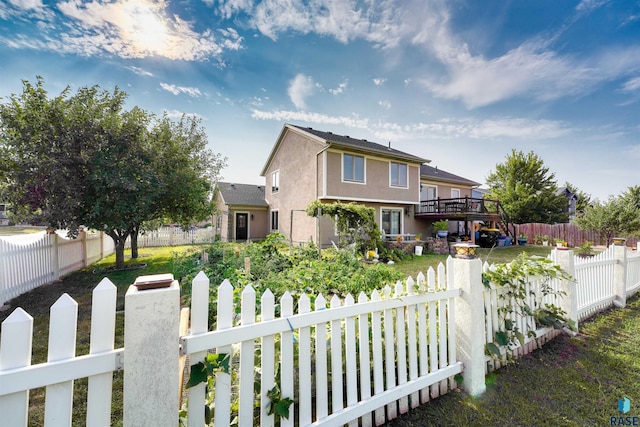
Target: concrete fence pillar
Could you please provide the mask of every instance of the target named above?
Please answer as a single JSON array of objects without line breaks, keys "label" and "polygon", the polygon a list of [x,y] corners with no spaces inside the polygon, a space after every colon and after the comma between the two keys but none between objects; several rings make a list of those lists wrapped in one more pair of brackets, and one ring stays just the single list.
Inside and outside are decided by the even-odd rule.
[{"label": "concrete fence pillar", "polygon": [[[125,296],[124,369],[124,390],[123,423],[124,427],[169,426],[178,426],[179,394],[179,336],[180,298],[178,282],[173,280],[172,275],[139,276],[134,285],[130,286]],[[170,282],[169,287],[141,290],[145,283],[160,283]]]},{"label": "concrete fence pillar", "polygon": [[463,374],[463,388],[470,394],[474,396],[482,394],[486,390],[485,379],[485,317],[483,299],[484,286],[482,282],[482,263],[480,259],[457,259],[452,259],[454,287],[461,289],[461,296],[456,300],[455,311],[457,355],[464,367]]},{"label": "concrete fence pillar", "polygon": [[626,306],[626,276],[627,254],[627,249],[624,243],[620,245],[614,245],[614,256],[616,260],[616,263],[614,267],[614,285],[613,283],[614,299],[613,304],[617,307],[622,308]]},{"label": "concrete fence pillar", "polygon": [[577,291],[576,287],[574,255],[573,251],[565,250],[553,249],[552,253],[552,257],[557,265],[572,278],[570,279],[559,279],[559,290],[564,294],[559,296],[559,306],[566,314],[567,321],[574,323],[577,333],[578,326],[578,310]]}]

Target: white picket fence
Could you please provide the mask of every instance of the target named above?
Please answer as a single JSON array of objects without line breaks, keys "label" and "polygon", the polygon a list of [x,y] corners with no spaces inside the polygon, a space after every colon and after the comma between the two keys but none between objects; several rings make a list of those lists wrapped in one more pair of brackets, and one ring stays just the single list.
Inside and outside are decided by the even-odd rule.
[{"label": "white picket fence", "polygon": [[51,308],[48,351],[48,362],[31,366],[33,318],[21,308],[17,308],[2,324],[0,339],[0,424],[8,426],[28,426],[29,389],[46,387],[44,425],[49,426],[70,426],[72,421],[73,383],[75,379],[88,377],[87,426],[109,426],[111,420],[112,372],[122,368],[124,349],[114,350],[116,306],[116,287],[106,278],[93,290],[90,351],[88,355],[76,356],[76,333],[78,305],[68,294],[63,294]]},{"label": "white picket fence", "polygon": [[[191,364],[201,361],[208,350],[232,355],[238,375],[218,374],[215,387],[215,426],[226,426],[237,416],[239,426],[259,425],[274,426],[274,416],[269,414],[267,392],[275,386],[275,374],[279,366],[281,396],[295,399],[296,405],[291,407],[289,418],[280,420],[283,426],[327,425],[332,426],[347,424],[364,426],[379,425],[450,389],[448,380],[461,371],[461,364],[456,360],[454,306],[459,289],[446,289],[444,282],[444,266],[440,266],[440,282],[436,283],[434,271],[429,271],[427,281],[420,275],[417,284],[411,279],[370,295],[360,294],[356,300],[349,294],[342,300],[334,294],[329,303],[323,295],[316,295],[313,305],[309,296],[302,294],[296,304],[288,291],[279,301],[280,311],[278,318],[275,314],[276,300],[268,289],[259,299],[260,313],[256,309],[258,296],[250,285],[242,290],[240,314],[236,316],[233,286],[226,280],[217,290],[217,331],[208,332],[209,282],[202,272],[193,282],[191,334],[182,338],[183,352],[190,355]],[[203,385],[189,390],[189,426],[202,426],[204,422],[205,389]],[[260,401],[259,420],[254,420],[254,402]],[[258,378],[261,392],[256,396],[253,385]],[[239,402],[237,412],[231,409],[235,400]]]},{"label": "white picket fence", "polygon": [[85,267],[112,253],[114,248],[111,238],[106,237],[101,233],[89,233],[81,232],[78,239],[68,239],[65,232],[61,231],[54,234],[48,234],[44,232],[15,236],[0,236],[0,307],[7,301],[35,288],[55,281],[75,270]]},{"label": "white picket fence", "polygon": [[[174,227],[163,227],[154,231],[146,231],[138,235],[138,247],[145,247],[170,246],[180,245],[201,244],[212,243],[215,237],[215,235],[213,227],[188,229],[187,232],[180,227]],[[130,249],[130,239],[127,238],[126,247]]]},{"label": "white picket fence", "polygon": [[[510,356],[519,357],[529,353],[548,340],[556,336],[558,332],[551,327],[537,327],[534,316],[523,316],[512,313],[507,317],[512,323],[524,336],[524,345],[519,344],[510,350]],[[504,298],[507,290],[491,282],[488,288],[484,290],[483,296],[485,313],[485,344],[495,342],[496,333],[504,330],[504,320],[499,313],[500,309],[510,304],[515,306],[515,301]],[[528,277],[526,285],[526,296],[524,303],[533,308],[550,304],[558,306],[560,302],[558,296],[559,287],[557,279],[551,279],[547,284],[553,293],[542,297],[543,277]],[[502,361],[486,354],[487,372],[501,367]],[[492,267],[486,262],[483,267],[484,272]],[[528,335],[528,331],[535,331],[535,337]],[[507,354],[507,349],[501,348],[503,356]],[[548,255],[548,259],[552,259],[552,255]]]},{"label": "white picket fence", "polygon": [[[495,291],[483,289],[480,260],[448,259],[446,268],[442,265],[417,277],[368,295],[332,297],[300,295],[296,302],[288,292],[277,302],[269,290],[258,298],[251,286],[244,287],[238,303],[232,285],[226,281],[216,290],[216,330],[208,332],[210,282],[202,272],[193,281],[190,332],[179,333],[180,292],[176,281],[170,288],[141,291],[131,285],[125,298],[125,348],[114,349],[116,288],[105,278],[93,292],[90,354],[76,356],[77,304],[66,293],[51,308],[48,362],[31,366],[33,319],[19,307],[3,322],[0,337],[0,412],[3,425],[27,426],[30,389],[46,387],[45,426],[70,426],[72,414],[73,380],[88,377],[87,426],[110,426],[112,374],[124,366],[124,425],[177,425],[179,352],[188,356],[192,366],[202,360],[209,351],[231,354],[231,374],[218,373],[215,382],[215,426],[226,426],[237,417],[238,425],[276,425],[273,416],[267,413],[267,393],[276,383],[276,372],[280,371],[279,385],[283,396],[294,399],[289,418],[281,420],[282,425],[379,425],[455,386],[453,377],[464,369],[463,387],[472,394],[483,392],[487,360],[484,347],[489,336],[495,332],[496,315]],[[627,255],[624,249],[615,248],[611,252],[625,273],[620,297],[619,274],[613,273],[614,302],[624,301],[628,287],[638,289],[638,255]],[[188,422],[191,427],[204,425],[205,385],[201,384],[188,390]],[[567,307],[589,299],[580,296],[587,288],[580,283],[564,282],[557,289],[570,290],[558,303]],[[571,253],[554,251],[554,259],[562,265],[575,262]],[[515,319],[524,331],[531,319]],[[594,272],[601,266],[601,259],[592,261]],[[567,314],[578,321],[578,309]],[[254,382],[259,380],[259,391],[255,391]],[[529,286],[539,286],[534,278]],[[607,293],[599,298],[609,300]]]},{"label": "white picket fence", "polygon": [[[42,285],[51,283],[72,272],[90,265],[114,252],[113,239],[101,232],[81,232],[77,239],[66,238],[66,231],[60,230],[53,234],[43,232],[11,236],[0,236],[0,306],[11,299]],[[164,227],[158,230],[139,234],[138,247],[167,246],[212,243],[214,236],[213,227],[184,231],[179,227]],[[126,247],[130,249],[130,239],[127,239]]]}]

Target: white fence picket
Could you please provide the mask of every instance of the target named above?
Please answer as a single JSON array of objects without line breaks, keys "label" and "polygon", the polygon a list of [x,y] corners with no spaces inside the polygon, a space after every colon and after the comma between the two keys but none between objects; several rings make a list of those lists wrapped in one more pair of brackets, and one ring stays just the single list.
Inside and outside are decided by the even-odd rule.
[{"label": "white fence picket", "polygon": [[[192,283],[191,308],[190,313],[191,318],[190,327],[190,335],[196,335],[208,331],[209,291],[210,281],[203,272],[199,272],[193,280]],[[204,410],[205,402],[205,393],[206,383],[201,383],[188,389],[188,423],[189,427],[201,427],[205,421],[205,414]],[[198,352],[190,355],[189,362],[191,366],[204,361],[207,352]]]},{"label": "white fence picket", "polygon": [[[357,366],[357,355],[356,332],[356,328],[355,317],[351,316],[345,319],[345,356],[346,362],[345,367],[347,397],[346,395],[347,408],[355,405],[358,401]],[[354,306],[354,297],[349,293],[345,298],[345,306]],[[358,421],[356,418],[349,423],[349,427],[358,427]],[[301,426],[303,424],[301,419]]]},{"label": "white fence picket", "polygon": [[[254,381],[254,365],[255,345],[254,340],[246,340],[241,343],[240,348],[239,389],[239,405],[238,424],[240,427],[253,426]],[[241,296],[241,325],[244,326],[255,323],[256,297],[255,291],[249,283],[244,289]]]},{"label": "white fence picket", "polygon": [[[334,413],[344,408],[343,393],[343,365],[342,334],[341,319],[336,319],[331,322],[330,338],[331,370],[331,389],[332,399],[331,412]],[[341,306],[341,302],[336,294],[331,299],[330,304],[331,310]]]},{"label": "white fence picket", "polygon": [[[311,331],[310,327],[302,327],[299,331],[298,347],[299,383],[299,421],[300,425],[307,425],[312,423],[312,384],[311,377]],[[303,314],[311,311],[311,306],[309,297],[304,293],[299,299],[298,308],[298,313]]]},{"label": "white fence picket", "polygon": [[[274,387],[275,383],[275,340],[273,335],[266,335],[261,338],[261,371],[260,420],[260,425],[266,427],[273,427],[275,422],[273,414],[269,414],[269,407],[270,401],[267,396],[268,391]],[[261,319],[263,323],[275,319],[275,297],[268,288],[263,294],[261,298]]]},{"label": "white fence picket", "polygon": [[[400,386],[407,382],[407,368],[406,331],[405,308],[402,307],[395,310],[396,320],[396,348],[397,370],[398,379],[397,384]],[[402,396],[398,402],[398,407],[401,414],[408,412],[409,408],[407,396]],[[398,281],[395,286],[394,293],[394,298],[401,298],[404,294],[405,289],[402,283]]]},{"label": "white fence picket", "polygon": [[[328,381],[327,374],[328,370],[327,355],[327,322],[321,322],[316,325],[316,335],[315,339],[316,351],[316,367],[315,371],[316,389],[316,409],[317,419],[322,419],[329,415],[328,406]],[[315,312],[326,310],[326,300],[323,295],[319,294],[315,300]]]},{"label": "white fence picket", "polygon": [[[215,386],[216,388],[215,399],[214,422],[216,427],[225,427],[230,425],[231,419],[231,377],[230,373],[222,372],[216,373]],[[218,288],[217,321],[217,330],[223,330],[231,328],[233,324],[234,311],[233,288],[230,282],[226,278]],[[223,354],[232,355],[232,345],[225,345],[217,348],[217,354]],[[232,367],[232,359],[230,356],[229,365],[230,370]]]},{"label": "white fence picket", "polygon": [[[384,371],[383,366],[383,350],[382,331],[383,327],[382,320],[382,312],[378,310],[371,313],[372,319],[371,323],[372,335],[372,349],[374,369],[373,368],[374,390],[374,395],[380,395],[384,390],[384,379],[383,375]],[[386,420],[384,408],[379,408],[375,410],[375,422],[376,426],[384,424]],[[381,300],[380,294],[377,290],[373,290],[371,297],[371,301],[376,302]]]},{"label": "white fence picket", "polygon": [[[407,327],[407,337],[409,368],[409,380],[413,381],[418,378],[418,363],[417,340],[416,330],[417,326],[416,311],[416,306],[411,305],[406,307]],[[406,295],[415,295],[415,291],[414,289],[415,283],[410,276],[406,281]],[[411,408],[416,408],[419,404],[419,392],[415,392],[410,395],[410,404]]]},{"label": "white fence picket", "polygon": [[[393,388],[397,385],[396,378],[395,350],[394,315],[394,311],[392,308],[384,310],[384,328],[383,332],[385,351],[385,390],[389,390]],[[387,406],[387,418],[391,420],[397,417],[397,401],[392,401]],[[391,294],[391,289],[388,285],[383,288],[383,294],[385,299],[389,299]]]},{"label": "white fence picket", "polygon": [[[51,308],[48,349],[48,362],[54,362],[74,358],[75,352],[77,317],[78,304],[65,292]],[[45,411],[45,424],[52,425],[71,425],[71,419],[73,399],[73,380],[46,386]]]},{"label": "white fence picket", "polygon": [[[292,317],[294,313],[293,306],[293,299],[290,293],[287,291],[280,300],[281,310],[281,317],[285,319],[289,325],[290,330],[284,330],[281,334],[281,362],[280,366],[281,392],[283,398],[296,399],[294,388],[294,348],[293,344],[294,336],[294,329],[288,317]],[[281,419],[281,426],[293,426],[295,418],[295,409],[292,405],[289,412],[289,417],[285,419]]]},{"label": "white fence picket", "polygon": [[[91,332],[90,343],[90,354],[97,354],[114,349],[117,288],[109,279],[104,278],[93,291],[92,298]],[[109,426],[111,421],[112,382],[113,372],[101,374],[89,377],[88,382],[87,413],[87,426]]]},{"label": "white fence picket", "polygon": [[[21,308],[16,308],[2,323],[2,329],[0,335],[0,371],[30,366],[31,361],[33,326],[33,318]],[[2,422],[9,426],[27,426],[29,401],[29,390],[25,390],[6,395],[0,395],[0,411]],[[2,387],[0,382],[0,393]]]},{"label": "white fence picket", "polygon": [[[371,397],[371,369],[370,348],[371,344],[370,339],[370,333],[369,314],[365,313],[358,316],[359,341],[360,384],[360,399],[364,401]],[[371,413],[366,413],[361,419],[362,427],[370,427],[372,424],[372,418]],[[364,292],[361,292],[358,297],[358,303],[361,304],[365,303],[369,300]]]}]

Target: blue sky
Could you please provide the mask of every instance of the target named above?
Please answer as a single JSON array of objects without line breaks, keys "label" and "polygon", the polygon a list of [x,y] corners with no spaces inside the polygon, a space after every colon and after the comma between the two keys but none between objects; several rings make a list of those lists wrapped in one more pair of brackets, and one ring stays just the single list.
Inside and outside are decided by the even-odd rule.
[{"label": "blue sky", "polygon": [[640,183],[640,2],[595,0],[467,0],[334,0],[120,1],[84,1],[0,0],[0,98],[22,92],[22,79],[33,81],[41,74],[51,97],[65,89],[96,85],[111,91],[117,86],[129,94],[128,103],[159,114],[166,110],[170,115],[192,114],[201,117],[211,148],[229,159],[222,173],[226,181],[263,184],[260,171],[282,127],[286,122],[371,140],[432,160],[431,165],[482,183],[513,148],[538,154],[562,186],[566,180],[600,200]]}]

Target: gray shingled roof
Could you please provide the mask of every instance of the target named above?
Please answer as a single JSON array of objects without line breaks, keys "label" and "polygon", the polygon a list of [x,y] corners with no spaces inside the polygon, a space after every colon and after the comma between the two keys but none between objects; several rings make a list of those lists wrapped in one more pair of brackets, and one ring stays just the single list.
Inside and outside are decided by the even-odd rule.
[{"label": "gray shingled roof", "polygon": [[410,154],[364,139],[358,139],[323,131],[318,130],[308,127],[303,127],[295,125],[289,125],[316,136],[327,141],[331,145],[339,146],[343,148],[351,148],[359,151],[375,153],[382,155],[419,163],[425,163],[431,161],[426,159]]},{"label": "gray shingled roof", "polygon": [[265,199],[265,191],[264,186],[258,185],[243,184],[222,182],[218,182],[217,185],[220,190],[221,194],[226,205],[231,206],[236,206],[240,205],[245,206],[250,206],[269,207]]},{"label": "gray shingled roof", "polygon": [[438,168],[427,165],[421,165],[420,174],[422,178],[461,184],[473,186],[481,185],[476,182],[460,176],[450,173]]}]

